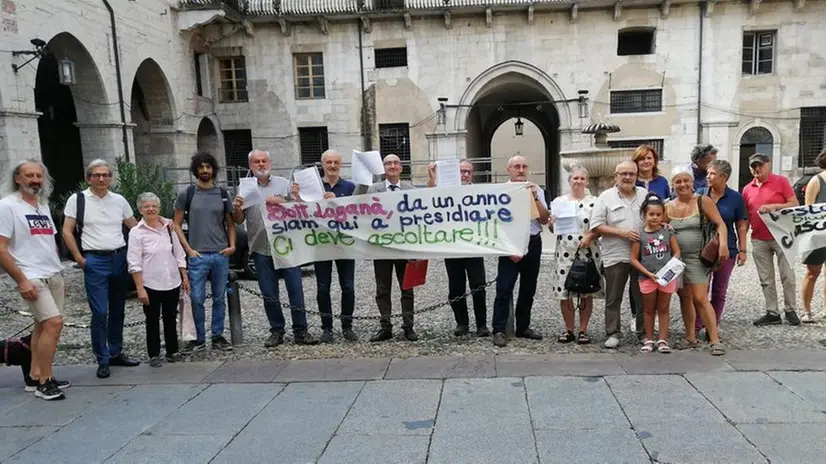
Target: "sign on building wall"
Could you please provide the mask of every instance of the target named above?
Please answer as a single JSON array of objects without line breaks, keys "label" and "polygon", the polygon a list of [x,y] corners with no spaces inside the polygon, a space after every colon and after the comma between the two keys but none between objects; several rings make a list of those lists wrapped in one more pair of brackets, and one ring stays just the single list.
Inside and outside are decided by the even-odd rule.
[{"label": "sign on building wall", "polygon": [[339,259],[414,259],[522,255],[527,252],[532,198],[526,183],[512,183],[418,189],[338,198],[316,202],[269,205],[261,209],[268,232],[273,260],[276,268],[292,267],[312,262]]}]

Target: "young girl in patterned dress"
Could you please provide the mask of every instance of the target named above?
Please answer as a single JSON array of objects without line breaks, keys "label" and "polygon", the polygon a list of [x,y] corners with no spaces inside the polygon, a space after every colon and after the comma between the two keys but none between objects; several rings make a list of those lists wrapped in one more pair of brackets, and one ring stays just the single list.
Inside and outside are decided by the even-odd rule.
[{"label": "young girl in patterned dress", "polygon": [[667,343],[670,318],[669,312],[671,296],[675,292],[677,280],[673,280],[666,286],[659,285],[655,274],[663,268],[672,257],[680,258],[680,251],[674,231],[670,226],[664,223],[665,215],[665,207],[662,200],[655,194],[650,194],[642,204],[641,209],[644,224],[639,233],[639,241],[632,243],[630,259],[632,266],[640,272],[640,288],[643,298],[645,340],[640,352],[649,353],[654,350],[654,320],[656,315],[659,323],[659,339],[656,343],[656,350],[660,353],[670,353],[671,349]]}]

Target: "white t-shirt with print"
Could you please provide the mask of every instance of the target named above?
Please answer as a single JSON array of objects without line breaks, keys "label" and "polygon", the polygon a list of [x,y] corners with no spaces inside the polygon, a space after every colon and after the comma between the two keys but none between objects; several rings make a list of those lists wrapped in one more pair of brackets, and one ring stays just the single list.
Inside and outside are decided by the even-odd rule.
[{"label": "white t-shirt with print", "polygon": [[62,266],[58,255],[54,236],[57,232],[48,205],[44,204],[35,207],[24,201],[18,192],[7,196],[0,201],[0,235],[9,239],[9,252],[18,266],[28,279],[43,279],[48,278],[62,271]]},{"label": "white t-shirt with print", "polygon": [[[102,198],[95,195],[89,188],[77,194],[85,194],[85,210],[81,240],[82,250],[110,251],[125,247],[126,243],[123,232],[123,221],[134,215],[130,205],[124,197],[110,191]],[[76,219],[77,211],[76,196],[72,195],[67,201],[64,210],[64,216]]]}]

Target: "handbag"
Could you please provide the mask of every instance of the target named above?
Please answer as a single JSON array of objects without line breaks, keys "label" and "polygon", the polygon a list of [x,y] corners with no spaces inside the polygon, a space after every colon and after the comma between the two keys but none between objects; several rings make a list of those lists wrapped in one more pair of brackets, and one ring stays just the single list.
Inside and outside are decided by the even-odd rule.
[{"label": "handbag", "polygon": [[712,269],[718,265],[720,241],[716,230],[716,226],[707,219],[703,209],[702,195],[698,195],[697,197],[700,220],[700,226],[702,233],[703,241],[703,245],[700,250],[698,258],[704,266]]},{"label": "handbag", "polygon": [[601,287],[600,280],[600,275],[595,263],[592,259],[584,259],[580,257],[580,250],[578,249],[565,281],[564,287],[569,293],[583,295],[593,294],[599,291]]}]

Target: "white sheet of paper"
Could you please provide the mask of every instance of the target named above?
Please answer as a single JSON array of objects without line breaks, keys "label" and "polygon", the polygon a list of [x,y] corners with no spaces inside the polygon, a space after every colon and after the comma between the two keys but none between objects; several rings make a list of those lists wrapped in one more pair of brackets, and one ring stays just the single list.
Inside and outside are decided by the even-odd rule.
[{"label": "white sheet of paper", "polygon": [[438,187],[458,186],[461,185],[461,179],[458,159],[445,159],[436,162],[436,178]]},{"label": "white sheet of paper", "polygon": [[660,271],[655,274],[660,285],[665,286],[677,278],[683,271],[685,267],[684,263],[678,259],[672,257]]},{"label": "white sheet of paper", "polygon": [[551,207],[551,213],[556,219],[562,218],[566,218],[577,217],[577,207],[576,203],[568,201],[553,201]]},{"label": "white sheet of paper", "polygon": [[781,162],[781,170],[784,171],[788,171],[792,170],[792,157],[790,156],[783,156]]},{"label": "white sheet of paper", "polygon": [[361,152],[353,149],[351,165],[351,170],[353,181],[358,184],[365,185],[371,185],[373,182],[373,176],[383,174],[385,169],[379,151]]},{"label": "white sheet of paper", "polygon": [[559,235],[569,235],[574,234],[578,235],[580,231],[579,226],[579,218],[575,216],[565,217],[557,218],[553,226],[554,234]]},{"label": "white sheet of paper", "polygon": [[254,177],[247,177],[239,179],[239,188],[238,195],[244,198],[243,205],[243,209],[264,203],[264,198],[258,187],[258,180]]},{"label": "white sheet of paper", "polygon": [[297,171],[296,170],[293,174],[294,181],[298,184],[300,197],[305,201],[312,202],[323,200],[325,191],[317,168],[311,167]]}]

